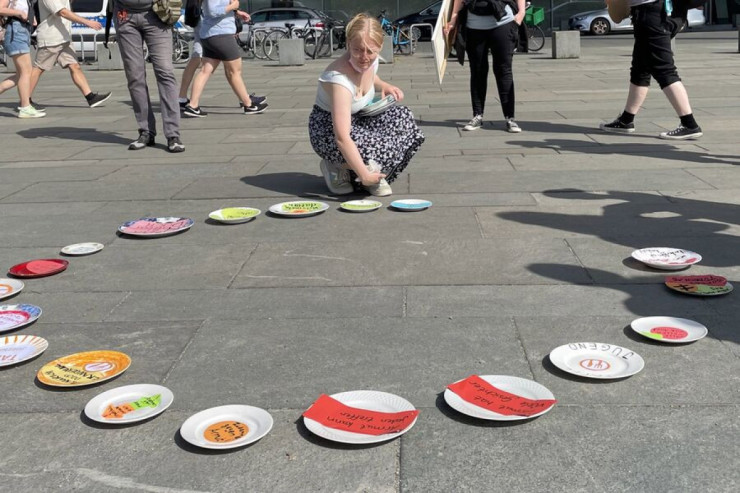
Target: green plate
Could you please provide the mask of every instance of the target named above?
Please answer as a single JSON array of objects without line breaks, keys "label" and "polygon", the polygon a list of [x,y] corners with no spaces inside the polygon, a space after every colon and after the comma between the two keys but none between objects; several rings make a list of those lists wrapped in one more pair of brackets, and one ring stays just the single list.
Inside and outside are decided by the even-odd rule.
[{"label": "green plate", "polygon": [[234,224],[243,223],[251,220],[258,216],[261,212],[259,209],[244,207],[231,207],[214,211],[209,214],[209,218],[213,219],[213,220],[227,224]]},{"label": "green plate", "polygon": [[354,212],[368,212],[375,211],[384,205],[380,202],[372,200],[353,200],[351,201],[344,202],[339,206],[344,210]]}]

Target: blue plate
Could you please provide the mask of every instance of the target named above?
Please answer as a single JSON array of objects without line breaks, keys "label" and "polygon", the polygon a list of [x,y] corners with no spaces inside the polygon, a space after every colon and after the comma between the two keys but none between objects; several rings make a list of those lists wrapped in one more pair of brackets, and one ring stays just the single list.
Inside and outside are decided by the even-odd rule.
[{"label": "blue plate", "polygon": [[400,210],[407,211],[414,211],[423,210],[428,208],[432,206],[432,202],[430,201],[418,199],[404,199],[402,200],[397,200],[392,202],[390,206]]}]

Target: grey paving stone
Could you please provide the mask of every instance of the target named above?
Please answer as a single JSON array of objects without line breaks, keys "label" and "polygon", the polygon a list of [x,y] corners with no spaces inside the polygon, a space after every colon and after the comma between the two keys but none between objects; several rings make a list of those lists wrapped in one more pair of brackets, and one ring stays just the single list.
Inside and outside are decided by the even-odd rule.
[{"label": "grey paving stone", "polygon": [[92,201],[115,200],[133,200],[166,199],[171,197],[190,183],[189,179],[179,179],[154,182],[145,180],[122,182],[104,182],[100,181],[86,182],[65,182],[64,187],[56,183],[41,183],[33,185],[10,197],[3,199],[4,203],[41,202],[76,202],[81,200]]}]

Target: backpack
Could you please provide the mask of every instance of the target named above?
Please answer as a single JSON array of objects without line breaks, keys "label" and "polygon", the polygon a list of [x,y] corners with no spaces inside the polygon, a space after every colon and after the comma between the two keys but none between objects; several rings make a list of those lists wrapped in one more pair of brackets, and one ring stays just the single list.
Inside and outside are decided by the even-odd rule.
[{"label": "backpack", "polygon": [[180,18],[182,5],[182,0],[154,0],[152,8],[154,12],[164,24],[171,26],[175,25]]},{"label": "backpack", "polygon": [[197,27],[200,21],[201,13],[201,0],[185,0],[185,6],[184,21],[186,25],[193,28]]}]

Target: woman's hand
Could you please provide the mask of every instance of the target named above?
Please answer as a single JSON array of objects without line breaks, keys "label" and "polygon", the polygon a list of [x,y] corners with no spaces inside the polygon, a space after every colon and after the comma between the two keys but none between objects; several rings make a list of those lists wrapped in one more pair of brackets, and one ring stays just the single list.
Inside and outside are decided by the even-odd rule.
[{"label": "woman's hand", "polygon": [[525,16],[525,11],[523,10],[521,10],[515,15],[514,20],[517,25],[521,25],[523,21]]},{"label": "woman's hand", "polygon": [[443,34],[446,36],[455,29],[456,24],[456,20],[457,19],[453,18],[443,27]]},{"label": "woman's hand", "polygon": [[382,173],[376,172],[368,172],[360,178],[362,185],[367,186],[378,184],[380,180],[386,177],[386,175]]},{"label": "woman's hand", "polygon": [[236,10],[236,15],[240,17],[244,22],[249,22],[249,21],[251,18],[251,16],[246,12],[238,10]]},{"label": "woman's hand", "polygon": [[403,91],[399,88],[390,84],[385,83],[381,90],[381,95],[383,98],[389,95],[393,95],[397,102],[403,100],[404,95]]}]

